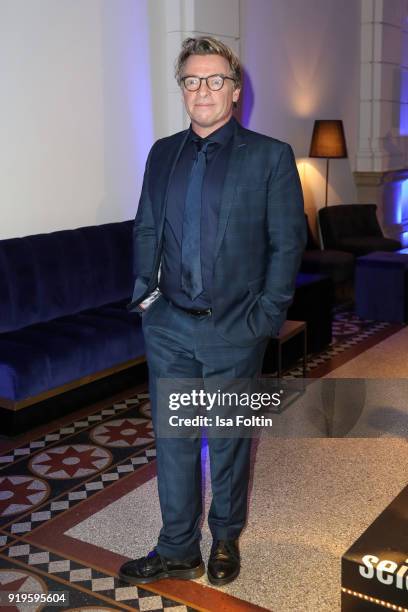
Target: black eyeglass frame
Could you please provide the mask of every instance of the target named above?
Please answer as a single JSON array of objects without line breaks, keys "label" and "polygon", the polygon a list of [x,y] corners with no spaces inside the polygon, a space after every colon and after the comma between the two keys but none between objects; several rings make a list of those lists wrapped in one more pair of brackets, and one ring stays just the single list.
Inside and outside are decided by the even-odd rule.
[{"label": "black eyeglass frame", "polygon": [[[223,88],[225,80],[227,79],[231,80],[235,82],[235,80],[233,77],[225,76],[221,74],[216,73],[205,77],[199,77],[195,75],[187,75],[181,78],[180,81],[183,85],[186,90],[191,92],[195,92],[200,90],[201,86],[203,80],[205,80],[207,86],[210,91],[219,91]],[[213,89],[209,86],[208,79],[213,77],[218,77],[222,78],[223,82],[219,89]],[[189,78],[194,78],[199,79],[200,83],[197,89],[192,90],[187,88],[185,84],[185,80]]]}]

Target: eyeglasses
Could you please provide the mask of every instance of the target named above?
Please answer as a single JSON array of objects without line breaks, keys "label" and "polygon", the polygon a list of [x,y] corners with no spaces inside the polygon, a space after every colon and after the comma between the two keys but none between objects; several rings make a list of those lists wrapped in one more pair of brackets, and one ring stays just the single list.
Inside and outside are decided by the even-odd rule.
[{"label": "eyeglasses", "polygon": [[230,80],[235,81],[235,79],[231,77],[226,76],[219,74],[215,74],[207,77],[189,76],[182,77],[181,80],[186,90],[191,91],[197,91],[200,89],[202,81],[206,81],[207,86],[210,90],[215,91],[219,91],[223,86],[226,79]]}]

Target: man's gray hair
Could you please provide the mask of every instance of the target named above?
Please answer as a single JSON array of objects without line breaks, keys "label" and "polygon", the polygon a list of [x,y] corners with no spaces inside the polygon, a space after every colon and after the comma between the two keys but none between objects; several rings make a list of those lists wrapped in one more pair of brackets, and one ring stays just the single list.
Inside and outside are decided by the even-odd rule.
[{"label": "man's gray hair", "polygon": [[208,36],[204,36],[196,38],[188,38],[183,41],[180,53],[176,61],[175,72],[176,80],[180,86],[184,65],[189,56],[194,55],[218,55],[225,58],[229,64],[235,84],[235,88],[242,88],[242,70],[240,62],[236,55],[227,45],[212,37]]}]

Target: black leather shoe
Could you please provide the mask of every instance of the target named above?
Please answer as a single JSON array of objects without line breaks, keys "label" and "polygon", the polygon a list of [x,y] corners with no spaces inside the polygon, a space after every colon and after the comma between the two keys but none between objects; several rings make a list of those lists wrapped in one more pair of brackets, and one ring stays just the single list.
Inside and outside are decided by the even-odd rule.
[{"label": "black leather shoe", "polygon": [[121,579],[131,584],[146,584],[164,578],[169,578],[192,579],[201,577],[204,573],[205,569],[201,556],[198,557],[190,562],[176,561],[167,559],[162,556],[155,549],[146,556],[139,559],[128,561],[121,566],[118,574]]},{"label": "black leather shoe", "polygon": [[240,558],[237,540],[219,540],[213,542],[208,564],[207,573],[209,582],[215,585],[224,585],[234,580],[239,575],[240,569]]}]

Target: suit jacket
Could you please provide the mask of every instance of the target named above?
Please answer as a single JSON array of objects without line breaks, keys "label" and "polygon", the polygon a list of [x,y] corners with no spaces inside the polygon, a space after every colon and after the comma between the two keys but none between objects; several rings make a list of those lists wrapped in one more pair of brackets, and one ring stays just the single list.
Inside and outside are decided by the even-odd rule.
[{"label": "suit jacket", "polygon": [[[293,297],[296,276],[306,241],[306,231],[301,186],[292,149],[287,143],[246,129],[235,121],[231,156],[229,161],[223,189],[215,247],[212,307],[215,326],[219,334],[232,344],[249,346],[278,333]],[[157,141],[153,146],[147,160],[140,200],[134,226],[134,271],[136,277],[130,310],[134,308],[157,287],[163,242],[163,232],[169,181],[188,134],[187,130]]]}]

